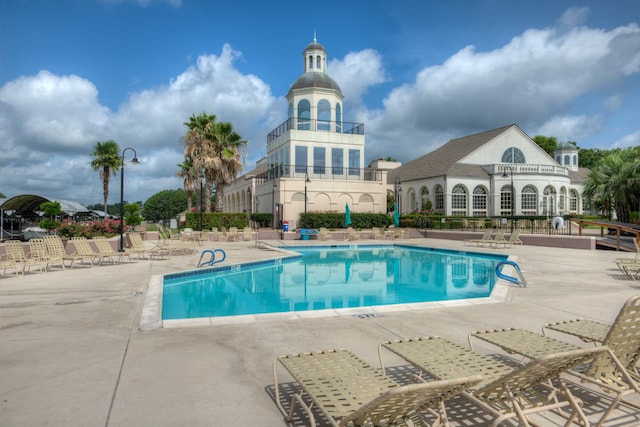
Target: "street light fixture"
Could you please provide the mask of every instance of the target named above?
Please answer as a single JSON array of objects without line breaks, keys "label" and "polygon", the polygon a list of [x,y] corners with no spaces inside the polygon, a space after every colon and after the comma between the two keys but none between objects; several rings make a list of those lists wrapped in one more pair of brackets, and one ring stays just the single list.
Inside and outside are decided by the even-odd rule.
[{"label": "street light fixture", "polygon": [[276,187],[277,189],[277,184],[275,180],[274,180],[272,188],[272,228],[275,229],[277,221],[276,216],[276,211],[275,192]]},{"label": "street light fixture", "polygon": [[310,180],[307,172],[305,172],[304,194],[305,204],[304,208],[305,208],[304,228],[307,228],[308,221],[307,216],[307,183],[308,183],[312,182]]},{"label": "street light fixture", "polygon": [[510,170],[511,186],[511,233],[515,232],[514,231],[515,209],[515,193],[513,179],[513,175],[514,167],[510,165],[506,165],[502,175],[503,179],[504,178],[508,177],[506,170]]},{"label": "street light fixture", "polygon": [[121,167],[121,177],[120,210],[120,235],[119,252],[124,252],[124,242],[123,238],[124,228],[124,177],[125,155],[125,151],[129,150],[133,151],[133,158],[131,164],[135,165],[140,163],[137,158],[137,154],[134,148],[127,147],[123,150],[121,160],[122,160]]},{"label": "street light fixture", "polygon": [[401,198],[402,189],[401,184],[400,177],[396,177],[395,182],[395,200],[397,207],[399,216],[401,213],[401,208],[400,210],[401,205],[400,196]]},{"label": "street light fixture", "polygon": [[200,178],[200,229],[201,233],[203,230],[203,193],[205,176],[204,174],[204,170],[202,170]]}]

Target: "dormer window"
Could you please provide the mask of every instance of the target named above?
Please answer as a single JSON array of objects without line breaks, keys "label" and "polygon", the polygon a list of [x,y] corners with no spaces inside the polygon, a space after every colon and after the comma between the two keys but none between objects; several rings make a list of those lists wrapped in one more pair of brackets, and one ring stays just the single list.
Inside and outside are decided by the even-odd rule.
[{"label": "dormer window", "polygon": [[515,147],[510,147],[503,153],[502,158],[502,163],[525,163],[525,157],[521,150]]}]

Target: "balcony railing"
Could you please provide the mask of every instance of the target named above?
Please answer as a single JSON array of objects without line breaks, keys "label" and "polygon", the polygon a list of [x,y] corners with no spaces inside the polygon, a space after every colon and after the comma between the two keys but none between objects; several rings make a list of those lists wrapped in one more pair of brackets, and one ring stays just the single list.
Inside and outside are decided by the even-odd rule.
[{"label": "balcony railing", "polygon": [[383,180],[383,171],[378,169],[329,166],[282,165],[278,165],[270,168],[269,170],[256,176],[256,182],[260,184],[282,178],[297,178],[304,179],[308,176],[312,180],[334,180],[363,181],[375,181],[379,182]]},{"label": "balcony railing", "polygon": [[313,131],[330,132],[344,134],[349,134],[364,135],[364,124],[360,123],[343,122],[298,118],[289,118],[273,130],[267,135],[267,144],[290,130],[300,130]]},{"label": "balcony railing", "polygon": [[566,167],[549,165],[518,163],[510,163],[506,164],[494,164],[489,166],[491,174],[496,175],[505,173],[510,174],[512,170],[514,174],[534,174],[557,175],[568,176],[568,170]]}]

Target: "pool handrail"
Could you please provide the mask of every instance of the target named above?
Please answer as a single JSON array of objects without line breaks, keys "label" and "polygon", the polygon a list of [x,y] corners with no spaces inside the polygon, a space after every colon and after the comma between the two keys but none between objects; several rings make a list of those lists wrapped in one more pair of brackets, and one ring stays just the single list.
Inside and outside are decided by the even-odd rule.
[{"label": "pool handrail", "polygon": [[[226,254],[224,250],[220,249],[208,249],[202,251],[200,258],[198,262],[198,267],[207,266],[211,266],[218,263],[223,262],[226,258]],[[211,254],[211,258],[207,261],[201,261],[206,254]],[[222,253],[222,259],[216,259],[216,253]]]},{"label": "pool handrail", "polygon": [[[525,279],[519,266],[516,262],[508,260],[504,260],[496,264],[495,271],[496,274],[499,278],[523,287],[527,287],[526,279]],[[519,278],[513,277],[502,273],[501,269],[505,265],[509,265],[513,266],[518,274]]]}]

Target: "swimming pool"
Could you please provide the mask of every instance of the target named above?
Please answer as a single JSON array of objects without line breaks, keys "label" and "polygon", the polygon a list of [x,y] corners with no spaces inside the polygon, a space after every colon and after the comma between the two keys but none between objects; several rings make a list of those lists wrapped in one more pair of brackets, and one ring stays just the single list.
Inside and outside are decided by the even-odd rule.
[{"label": "swimming pool", "polygon": [[286,247],[301,254],[296,256],[166,275],[163,281],[162,320],[221,317],[275,313],[341,309],[489,297],[496,280],[495,265],[508,256],[395,245],[335,245],[335,246]]}]

